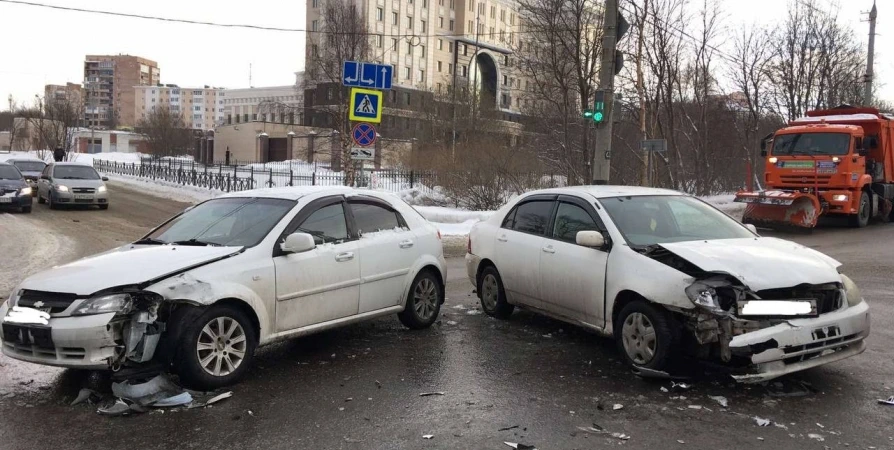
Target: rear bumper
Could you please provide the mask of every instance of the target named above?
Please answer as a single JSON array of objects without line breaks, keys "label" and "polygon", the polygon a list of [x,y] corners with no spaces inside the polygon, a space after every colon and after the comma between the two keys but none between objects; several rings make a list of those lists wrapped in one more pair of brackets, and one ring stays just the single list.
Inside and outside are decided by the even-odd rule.
[{"label": "rear bumper", "polygon": [[748,383],[759,383],[784,375],[837,361],[860,354],[865,350],[865,339],[870,333],[870,316],[867,303],[862,301],[860,304],[815,318],[791,320],[774,326],[733,337],[729,347],[734,355],[749,356],[753,365],[746,373],[732,375],[738,381]]},{"label": "rear bumper", "polygon": [[[0,338],[17,336],[15,340],[3,340],[0,345],[5,356],[15,359],[33,363],[61,367],[100,370],[108,369],[117,349],[121,345],[115,342],[122,342],[121,323],[112,323],[114,313],[87,316],[56,318],[50,318],[48,326],[0,323]],[[0,309],[0,317],[5,317],[7,310],[5,306]],[[21,333],[28,333],[28,337],[23,339]],[[48,329],[50,341],[46,339],[47,331],[43,331]]]}]

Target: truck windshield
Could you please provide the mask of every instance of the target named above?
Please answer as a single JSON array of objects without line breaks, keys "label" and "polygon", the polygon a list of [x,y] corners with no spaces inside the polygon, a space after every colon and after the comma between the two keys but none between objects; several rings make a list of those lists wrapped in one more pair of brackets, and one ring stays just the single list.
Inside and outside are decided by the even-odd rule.
[{"label": "truck windshield", "polygon": [[775,136],[773,144],[773,150],[772,154],[777,156],[794,155],[845,155],[849,153],[849,146],[851,135],[844,133],[801,133],[799,134],[783,134]]}]

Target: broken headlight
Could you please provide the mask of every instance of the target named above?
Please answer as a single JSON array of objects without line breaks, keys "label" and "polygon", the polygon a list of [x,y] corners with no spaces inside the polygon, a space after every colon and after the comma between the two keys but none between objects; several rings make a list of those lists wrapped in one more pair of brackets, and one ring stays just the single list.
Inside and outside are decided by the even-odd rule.
[{"label": "broken headlight", "polygon": [[853,281],[847,276],[843,274],[840,274],[842,279],[846,297],[849,306],[854,306],[864,301],[861,293],[859,289]]},{"label": "broken headlight", "polygon": [[704,308],[712,312],[722,312],[723,310],[719,302],[719,296],[714,288],[699,282],[697,282],[687,287],[685,291],[689,299],[696,305]]},{"label": "broken headlight", "polygon": [[88,299],[80,304],[72,313],[73,316],[99,314],[114,312],[116,313],[127,314],[133,309],[133,300],[130,294],[123,293],[119,294],[104,295]]}]

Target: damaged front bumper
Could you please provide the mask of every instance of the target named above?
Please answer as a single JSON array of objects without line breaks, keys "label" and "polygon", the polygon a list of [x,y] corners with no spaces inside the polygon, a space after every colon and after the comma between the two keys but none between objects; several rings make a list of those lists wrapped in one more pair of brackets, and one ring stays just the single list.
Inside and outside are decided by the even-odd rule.
[{"label": "damaged front bumper", "polygon": [[[3,354],[11,358],[34,363],[61,367],[100,370],[109,369],[122,338],[123,321],[113,321],[116,313],[106,313],[87,316],[50,318],[47,325],[36,324],[0,323]],[[6,308],[0,308],[0,317],[6,317]]]},{"label": "damaged front bumper", "polygon": [[865,350],[865,339],[870,331],[870,318],[868,305],[865,301],[849,307],[813,318],[793,319],[765,328],[734,336],[729,343],[729,348],[733,356],[750,358],[752,365],[745,372],[732,375],[737,381],[745,383],[757,383],[767,381],[780,376],[837,361],[860,354]]}]

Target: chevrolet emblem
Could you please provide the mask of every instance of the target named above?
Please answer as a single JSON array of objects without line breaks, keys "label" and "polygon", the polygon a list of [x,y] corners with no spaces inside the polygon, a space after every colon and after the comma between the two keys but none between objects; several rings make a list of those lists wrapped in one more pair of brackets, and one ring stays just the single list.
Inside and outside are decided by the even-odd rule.
[{"label": "chevrolet emblem", "polygon": [[40,301],[38,301],[33,304],[34,308],[39,309],[43,307],[44,306],[44,302]]}]

